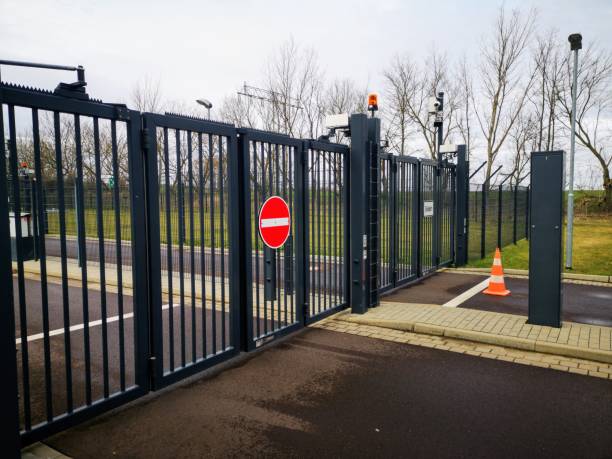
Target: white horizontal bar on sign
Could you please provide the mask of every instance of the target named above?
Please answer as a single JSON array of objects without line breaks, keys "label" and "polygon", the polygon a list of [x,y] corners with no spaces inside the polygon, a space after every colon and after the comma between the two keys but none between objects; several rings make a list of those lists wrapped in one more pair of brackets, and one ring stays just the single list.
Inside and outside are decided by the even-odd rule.
[{"label": "white horizontal bar on sign", "polygon": [[289,224],[289,218],[287,217],[284,217],[280,218],[270,218],[262,219],[261,222],[261,227],[264,228],[275,227],[284,226],[288,226]]}]

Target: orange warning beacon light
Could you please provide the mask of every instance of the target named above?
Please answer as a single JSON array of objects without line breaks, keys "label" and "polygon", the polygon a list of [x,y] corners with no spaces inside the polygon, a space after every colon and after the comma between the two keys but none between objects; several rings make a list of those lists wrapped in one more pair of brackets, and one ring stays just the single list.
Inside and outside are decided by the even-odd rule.
[{"label": "orange warning beacon light", "polygon": [[491,276],[489,282],[488,288],[483,291],[483,293],[493,295],[502,296],[506,296],[510,294],[510,291],[506,289],[504,279],[501,257],[501,254],[499,248],[496,248],[496,250],[493,262]]},{"label": "orange warning beacon light", "polygon": [[373,112],[378,110],[378,95],[375,93],[370,93],[368,96],[368,111],[369,111]]}]

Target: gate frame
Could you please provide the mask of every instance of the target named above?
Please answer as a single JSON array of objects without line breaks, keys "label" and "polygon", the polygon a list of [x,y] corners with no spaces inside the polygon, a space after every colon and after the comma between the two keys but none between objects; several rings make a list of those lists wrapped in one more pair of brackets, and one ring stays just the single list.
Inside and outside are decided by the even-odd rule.
[{"label": "gate frame", "polygon": [[[57,95],[47,91],[25,88],[2,82],[0,86],[0,106],[3,104],[84,117],[97,117],[101,119],[125,122],[128,147],[128,172],[130,176],[129,188],[131,217],[135,220],[139,218],[144,222],[145,208],[144,168],[140,142],[140,113],[120,104],[107,104],[96,100],[71,98]],[[136,265],[132,267],[133,277],[133,292],[134,332],[132,344],[134,348],[134,386],[123,391],[78,407],[71,412],[55,416],[51,421],[32,426],[31,430],[20,433],[20,444],[24,446],[77,424],[136,399],[147,393],[150,388],[147,357],[149,352],[148,331],[148,310],[147,273],[146,263],[140,266]],[[132,225],[131,231],[132,257],[146,259],[146,236]],[[6,280],[12,292],[12,270],[11,277]],[[14,338],[9,349],[16,351],[16,346]],[[6,176],[0,179],[0,185],[6,186]],[[6,259],[10,260],[10,248]],[[16,334],[13,327],[13,339]],[[17,431],[20,425],[17,421]],[[17,381],[15,374],[15,386]]]},{"label": "gate frame", "polygon": [[[298,255],[295,260],[298,265],[298,275],[303,270],[303,281],[301,286],[296,285],[296,291],[303,295],[304,326],[308,326],[333,314],[348,307],[350,303],[350,279],[348,269],[344,270],[343,288],[345,297],[345,301],[320,313],[313,315],[309,314],[310,306],[307,301],[310,296],[310,262],[311,264],[309,233],[309,201],[308,196],[310,191],[309,186],[307,165],[309,160],[308,155],[310,149],[342,154],[343,174],[343,199],[344,205],[342,210],[344,225],[342,242],[344,249],[344,258],[343,262],[345,267],[350,266],[349,244],[350,240],[349,209],[349,185],[350,147],[345,145],[317,140],[304,140],[302,150],[302,157],[299,163],[298,183],[301,183],[303,200],[302,204],[303,212],[302,217],[304,234],[302,236],[301,244],[298,244]],[[303,253],[299,254],[299,249],[303,249]],[[296,243],[300,242],[296,235]],[[303,257],[301,262],[300,255]],[[300,298],[299,294],[295,297]]]},{"label": "gate frame", "polygon": [[[242,276],[239,259],[234,246],[240,239],[238,232],[240,227],[239,223],[240,203],[238,186],[239,178],[236,161],[237,155],[237,142],[236,129],[231,125],[195,118],[170,114],[143,113],[141,117],[143,130],[143,147],[146,163],[147,195],[147,252],[150,326],[150,351],[149,355],[151,386],[151,390],[158,390],[238,355],[240,347],[239,323],[241,297],[240,286]],[[158,155],[156,128],[174,129],[193,133],[210,134],[227,138],[228,181],[229,187],[228,191],[229,255],[229,280],[230,345],[228,350],[222,351],[210,357],[205,357],[182,368],[175,368],[171,373],[164,375],[164,363],[161,276],[161,251],[159,196],[159,173],[157,165]]]},{"label": "gate frame", "polygon": [[[250,180],[250,142],[259,142],[283,145],[294,148],[294,213],[304,214],[304,188],[300,179],[303,172],[302,155],[303,145],[302,141],[286,135],[246,128],[237,129],[239,136],[238,160],[241,164],[242,174],[242,193],[244,205],[242,209],[243,223],[240,228],[243,245],[243,251],[245,255],[243,285],[245,290],[241,310],[241,346],[244,351],[251,351],[303,327],[305,323],[304,303],[304,288],[296,286],[295,314],[297,320],[293,323],[255,339],[253,327],[253,283],[252,268],[253,264],[252,255],[251,214],[249,205],[251,201]],[[299,219],[295,219],[294,229],[296,237],[295,250],[296,279],[304,279],[304,254],[303,231],[304,222]]]}]

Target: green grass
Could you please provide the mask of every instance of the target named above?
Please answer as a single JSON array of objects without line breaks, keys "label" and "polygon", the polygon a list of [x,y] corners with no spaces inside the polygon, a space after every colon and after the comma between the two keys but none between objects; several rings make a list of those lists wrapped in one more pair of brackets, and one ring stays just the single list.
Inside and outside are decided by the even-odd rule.
[{"label": "green grass", "polygon": [[[318,219],[312,213],[309,221],[310,229],[309,234],[311,254],[338,256],[342,255],[344,233],[341,219],[342,215],[340,206],[336,207],[337,216],[333,214],[333,205],[328,213],[327,205],[320,205]],[[211,232],[211,213],[205,210],[204,215],[204,247],[212,247],[212,234],[215,238],[214,245],[217,249],[221,247],[221,235],[223,234],[224,248],[229,248],[230,240],[228,222],[228,208],[224,209],[224,218],[223,233],[221,229],[221,220],[218,203],[216,203],[212,221],[212,225],[215,229]],[[85,222],[85,233],[87,238],[97,238],[98,234],[97,214],[96,209],[88,208],[84,210]],[[104,209],[102,217],[105,240],[115,240],[115,221],[116,215],[113,209]],[[120,213],[121,239],[125,241],[131,241],[131,219],[130,212],[123,209]],[[76,211],[72,208],[65,211],[66,235],[71,236],[77,236]],[[178,229],[179,215],[177,210],[172,210],[170,214],[171,230],[171,244],[179,245],[179,233]],[[59,212],[48,212],[48,235],[60,235]],[[263,248],[263,243],[259,240],[257,216],[252,212],[251,225],[253,248],[258,244],[259,250]],[[159,227],[161,244],[168,243],[165,207],[160,210],[160,220]],[[184,243],[186,247],[191,244],[190,235],[191,230],[190,219],[190,211],[186,209],[184,215]],[[200,214],[198,210],[194,210],[194,247],[200,247]]]},{"label": "green grass", "polygon": [[[573,258],[573,269],[568,272],[601,275],[612,275],[612,217],[579,217],[575,218],[574,233]],[[529,269],[529,243],[524,238],[515,245],[506,246],[502,251],[503,267],[509,269]],[[484,259],[470,262],[468,267],[491,267],[494,252],[490,252]],[[564,227],[564,240],[565,238],[565,225]]]}]

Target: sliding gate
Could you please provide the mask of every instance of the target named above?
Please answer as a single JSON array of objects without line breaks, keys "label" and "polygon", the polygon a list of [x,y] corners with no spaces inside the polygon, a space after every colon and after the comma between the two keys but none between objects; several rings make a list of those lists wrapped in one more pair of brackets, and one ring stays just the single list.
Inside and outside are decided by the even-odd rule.
[{"label": "sliding gate", "polygon": [[[1,84],[0,89],[0,192],[9,197],[0,204],[0,251],[3,273],[0,290],[12,295],[0,318],[9,331],[7,366],[18,361],[16,376],[7,375],[18,384],[18,426],[23,445],[72,425],[249,350],[348,306],[351,287],[349,269],[359,258],[349,259],[349,243],[359,240],[358,257],[379,252],[368,261],[379,262],[379,290],[383,292],[405,284],[454,261],[455,165],[386,154],[371,157],[380,164],[380,187],[372,180],[370,201],[362,204],[369,224],[365,234],[349,234],[350,148],[342,144],[302,139],[182,115],[142,113],[91,99],[77,83],[52,92]],[[263,202],[274,195],[284,199],[290,210],[290,233],[285,245],[275,250],[264,245],[257,226]]]},{"label": "sliding gate", "polygon": [[[120,105],[112,105],[90,100],[77,92],[74,98],[59,97],[48,91],[34,90],[5,84],[0,86],[0,195],[4,205],[0,207],[0,224],[9,228],[10,237],[0,239],[0,261],[12,264],[14,275],[0,278],[0,289],[5,297],[2,303],[2,320],[10,324],[15,317],[13,356],[16,349],[19,402],[19,428],[23,443],[28,443],[143,395],[149,390],[149,330],[144,166],[141,153],[141,115]],[[21,184],[32,183],[35,199],[25,196]]]},{"label": "sliding gate", "polygon": [[[245,254],[245,309],[246,325],[245,348],[251,349],[317,320],[347,305],[348,210],[347,167],[349,148],[344,145],[313,141],[303,141],[283,135],[248,129],[240,129],[239,155],[243,170],[243,189],[244,199],[243,220],[246,231],[241,252]],[[263,203],[272,196],[279,196],[288,204],[290,215],[290,234],[283,247],[273,250],[264,244],[258,230],[258,216]]]},{"label": "sliding gate", "polygon": [[379,272],[379,292],[383,293],[411,282],[453,262],[454,258],[455,190],[455,165],[448,163],[439,164],[435,161],[388,154],[379,154],[380,166]]}]

